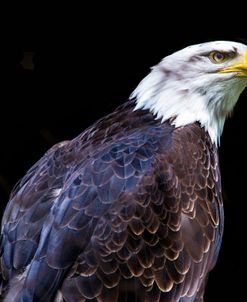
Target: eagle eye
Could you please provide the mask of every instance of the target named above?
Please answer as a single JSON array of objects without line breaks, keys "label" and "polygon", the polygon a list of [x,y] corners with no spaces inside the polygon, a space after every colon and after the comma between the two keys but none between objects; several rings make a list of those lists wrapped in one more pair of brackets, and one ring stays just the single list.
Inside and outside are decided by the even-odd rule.
[{"label": "eagle eye", "polygon": [[209,58],[211,61],[212,62],[216,64],[218,64],[222,63],[226,61],[228,57],[227,53],[222,52],[218,51],[213,51],[209,54]]}]

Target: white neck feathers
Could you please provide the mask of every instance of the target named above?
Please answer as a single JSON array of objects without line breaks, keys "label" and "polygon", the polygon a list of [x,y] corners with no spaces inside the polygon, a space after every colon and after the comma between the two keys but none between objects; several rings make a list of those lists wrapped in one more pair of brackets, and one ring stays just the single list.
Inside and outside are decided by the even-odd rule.
[{"label": "white neck feathers", "polygon": [[169,119],[175,127],[181,127],[195,122],[199,122],[209,134],[213,143],[219,144],[221,135],[226,117],[236,103],[240,93],[236,93],[236,89],[226,97],[224,89],[228,87],[216,84],[209,86],[207,78],[208,74],[201,74],[196,78],[181,78],[180,74],[169,72],[157,65],[151,72],[138,86],[130,97],[136,100],[135,110],[140,109],[149,109],[155,115],[156,119],[161,119],[161,123]]}]

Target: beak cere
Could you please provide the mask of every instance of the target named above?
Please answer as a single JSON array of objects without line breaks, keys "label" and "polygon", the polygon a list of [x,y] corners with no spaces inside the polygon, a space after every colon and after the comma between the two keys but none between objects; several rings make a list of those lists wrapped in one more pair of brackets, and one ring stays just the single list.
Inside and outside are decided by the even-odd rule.
[{"label": "beak cere", "polygon": [[219,73],[224,73],[235,72],[237,77],[247,77],[247,52],[246,50],[241,60],[233,64],[219,70]]}]

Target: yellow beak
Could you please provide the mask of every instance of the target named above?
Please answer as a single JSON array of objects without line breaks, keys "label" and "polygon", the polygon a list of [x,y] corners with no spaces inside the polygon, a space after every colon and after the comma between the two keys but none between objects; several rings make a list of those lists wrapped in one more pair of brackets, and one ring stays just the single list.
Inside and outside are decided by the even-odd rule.
[{"label": "yellow beak", "polygon": [[235,72],[237,77],[247,77],[247,50],[244,54],[244,55],[242,60],[235,63],[219,70],[220,73],[224,73]]}]

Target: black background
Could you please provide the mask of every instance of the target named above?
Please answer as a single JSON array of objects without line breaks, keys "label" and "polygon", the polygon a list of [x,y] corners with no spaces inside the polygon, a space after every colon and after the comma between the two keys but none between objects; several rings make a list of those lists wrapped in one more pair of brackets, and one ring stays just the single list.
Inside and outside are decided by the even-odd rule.
[{"label": "black background", "polygon": [[[162,57],[191,44],[214,40],[241,40],[247,38],[246,27],[242,18],[233,19],[231,7],[224,13],[217,5],[211,8],[220,11],[214,18],[209,13],[202,17],[199,10],[189,15],[186,11],[181,10],[182,18],[177,14],[177,9],[164,9],[159,5],[146,6],[145,14],[141,9],[126,8],[120,5],[116,7],[100,7],[96,4],[91,10],[84,8],[65,8],[61,14],[59,10],[40,7],[34,8],[30,11],[16,11],[5,21],[6,39],[2,44],[5,53],[2,57],[2,79],[0,125],[1,138],[0,153],[0,200],[2,210],[7,202],[9,191],[15,183],[42,154],[56,142],[73,138],[97,119],[110,112],[118,105],[125,101],[142,78],[149,72],[149,68],[159,62]],[[241,297],[246,281],[244,273],[246,269],[246,249],[245,245],[246,231],[245,204],[246,200],[245,191],[246,149],[245,142],[247,90],[241,96],[232,116],[226,123],[220,146],[220,157],[225,203],[225,233],[218,263],[210,276],[205,301],[242,301]],[[33,69],[29,69],[26,60],[31,57],[33,52]]]}]

